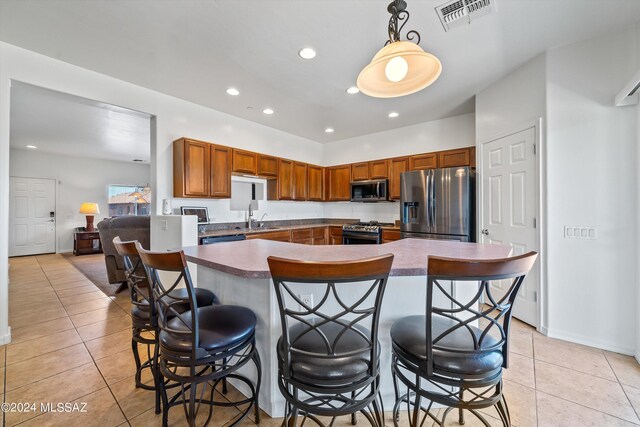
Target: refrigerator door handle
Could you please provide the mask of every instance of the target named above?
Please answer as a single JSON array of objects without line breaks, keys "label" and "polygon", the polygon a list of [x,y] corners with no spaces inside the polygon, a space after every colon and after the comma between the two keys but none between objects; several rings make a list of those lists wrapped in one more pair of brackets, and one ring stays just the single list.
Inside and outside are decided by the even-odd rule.
[{"label": "refrigerator door handle", "polygon": [[431,204],[432,202],[430,196],[430,191],[429,191],[431,183],[431,177],[429,171],[427,171],[426,175],[425,173],[426,179],[426,204],[425,208],[426,218],[427,229],[431,232]]},{"label": "refrigerator door handle", "polygon": [[435,171],[431,169],[430,173],[431,177],[430,181],[431,181],[430,195],[431,203],[431,210],[430,214],[432,225],[432,230],[434,230],[436,226],[436,202],[435,175]]}]

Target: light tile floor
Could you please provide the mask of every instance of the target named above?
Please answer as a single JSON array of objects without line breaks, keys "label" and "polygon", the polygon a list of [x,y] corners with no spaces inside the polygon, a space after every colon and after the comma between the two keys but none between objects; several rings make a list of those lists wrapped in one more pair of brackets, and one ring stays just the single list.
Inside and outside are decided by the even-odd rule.
[{"label": "light tile floor", "polygon": [[[130,306],[127,292],[108,298],[60,255],[14,258],[10,260],[9,314],[13,343],[0,347],[0,390],[4,402],[83,402],[87,402],[87,412],[66,414],[33,412],[7,413],[3,415],[3,425],[46,426],[160,426],[162,418],[155,414],[153,393],[135,388],[133,378],[135,367],[131,353]],[[640,366],[632,357],[547,338],[523,323],[515,322],[511,338],[510,368],[505,371],[505,391],[514,426],[621,426],[640,425]],[[229,424],[240,414],[234,407],[217,412],[211,425],[219,427]],[[173,426],[185,425],[183,414],[174,409],[169,423]],[[279,427],[282,420],[270,418],[263,413],[262,426]],[[501,425],[494,410],[486,410],[492,425]],[[468,415],[466,426],[480,426],[479,422]],[[341,427],[350,425],[346,418],[335,423]],[[458,425],[454,417],[450,416],[447,425]],[[251,426],[254,422],[248,418],[242,425]],[[392,425],[391,417],[387,417],[387,425]],[[367,421],[361,418],[359,425]]]}]

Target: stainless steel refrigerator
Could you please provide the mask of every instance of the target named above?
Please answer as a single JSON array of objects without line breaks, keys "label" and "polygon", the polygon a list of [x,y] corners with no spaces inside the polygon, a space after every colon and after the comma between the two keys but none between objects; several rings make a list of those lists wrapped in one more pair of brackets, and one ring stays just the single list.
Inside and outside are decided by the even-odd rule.
[{"label": "stainless steel refrigerator", "polygon": [[401,202],[400,206],[401,228],[401,237],[454,240],[466,242],[475,241],[475,168],[459,167],[406,172],[401,175]]}]

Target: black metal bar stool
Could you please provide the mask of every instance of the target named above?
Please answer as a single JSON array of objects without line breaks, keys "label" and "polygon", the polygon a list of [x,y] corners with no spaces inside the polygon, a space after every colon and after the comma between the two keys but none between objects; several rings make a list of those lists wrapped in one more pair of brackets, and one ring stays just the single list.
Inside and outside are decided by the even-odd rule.
[{"label": "black metal bar stool", "polygon": [[[509,328],[516,295],[537,257],[537,253],[531,252],[517,257],[494,260],[466,260],[428,257],[428,269],[426,315],[409,316],[396,321],[391,328],[392,350],[392,372],[396,397],[394,412],[394,422],[397,427],[400,411],[405,403],[411,427],[419,427],[431,417],[440,427],[445,425],[447,416],[454,408],[459,410],[459,423],[464,424],[464,411],[468,410],[486,426],[491,426],[478,410],[494,405],[504,426],[511,426],[509,411],[503,394],[502,369],[508,367]],[[455,288],[464,285],[477,287],[477,291],[470,300],[460,301],[455,297]],[[440,420],[430,411],[434,402],[447,407]],[[502,280],[504,294],[498,298],[494,297],[492,286]],[[445,302],[436,305],[433,300],[438,297]],[[406,386],[406,392],[401,393],[399,382]],[[474,282],[464,284],[456,282]]]},{"label": "black metal bar stool", "polygon": [[[152,294],[157,308],[159,333],[158,338],[160,349],[159,370],[163,377],[179,385],[178,392],[169,398],[164,381],[159,382],[163,403],[163,425],[167,426],[169,411],[172,407],[182,405],[189,425],[194,427],[201,404],[210,408],[204,426],[211,421],[214,406],[232,406],[247,405],[241,416],[234,421],[233,425],[237,425],[254,409],[257,423],[259,419],[258,399],[261,379],[261,363],[255,344],[256,315],[246,307],[227,305],[199,306],[185,257],[183,251],[159,253],[147,251],[137,244],[137,249],[150,281]],[[214,395],[217,385],[228,378],[243,382],[249,389],[251,394],[248,398],[233,402],[214,401]],[[237,371],[252,360],[257,372],[256,384]],[[169,286],[164,285],[159,273],[176,277]],[[175,293],[180,284],[185,284],[186,296],[180,296]],[[207,387],[211,388],[210,395],[206,397]],[[186,311],[181,309],[186,305],[190,308]]]},{"label": "black metal bar stool", "polygon": [[[157,370],[158,350],[158,324],[156,311],[145,270],[140,259],[136,246],[137,241],[130,241],[122,242],[119,237],[114,237],[113,243],[118,254],[123,257],[125,278],[129,287],[132,306],[131,310],[132,324],[132,350],[136,366],[135,382],[136,387],[156,391],[156,413],[160,413],[160,388],[158,384],[161,379]],[[211,291],[204,289],[196,289],[196,296],[199,306],[209,306],[218,302],[217,298]],[[150,369],[154,380],[154,385],[144,384],[141,379],[144,369]],[[147,353],[147,360],[141,363],[138,344],[146,345]],[[187,298],[187,289],[175,289],[173,295],[180,298]],[[182,307],[176,308],[181,312],[189,310],[189,306],[183,303]],[[151,350],[152,346],[154,350],[152,354]]]},{"label": "black metal bar stool", "polygon": [[[378,328],[381,304],[393,259],[393,254],[379,257],[347,262],[311,262],[269,257],[268,261],[280,310],[282,335],[277,345],[279,388],[286,401],[284,425],[297,426],[298,415],[303,417],[302,425],[308,418],[323,426],[319,416],[331,417],[333,422],[337,416],[351,415],[352,424],[356,424],[356,413],[361,412],[373,426],[384,427],[384,412],[379,392],[380,382]],[[300,299],[301,288],[312,291],[317,300],[314,305]]]}]

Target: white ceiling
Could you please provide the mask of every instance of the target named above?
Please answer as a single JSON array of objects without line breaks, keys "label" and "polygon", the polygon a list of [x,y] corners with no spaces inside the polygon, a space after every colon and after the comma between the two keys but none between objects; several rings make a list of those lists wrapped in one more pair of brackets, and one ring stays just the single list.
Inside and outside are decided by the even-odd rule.
[{"label": "white ceiling", "polygon": [[27,145],[35,145],[39,151],[86,158],[92,158],[131,162],[135,159],[139,159],[146,163],[150,161],[150,116],[146,114],[18,82],[12,82],[10,114],[10,147],[25,150]]},{"label": "white ceiling", "polygon": [[[496,0],[497,12],[445,34],[433,8],[445,1],[407,0],[411,18],[405,28],[418,30],[422,36],[421,47],[442,59],[443,75],[430,87],[416,94],[396,99],[374,99],[361,94],[349,97],[344,90],[354,83],[359,72],[385,42],[388,21],[387,0],[216,0],[134,0],[125,1],[97,0],[0,0],[0,40],[143,86],[320,142],[327,142],[474,111],[475,93],[547,49],[595,36],[640,21],[640,0]],[[319,52],[314,60],[304,61],[296,55],[303,46],[312,46]],[[238,88],[241,96],[231,98],[224,91],[231,86]],[[261,112],[264,107],[274,108],[275,114],[268,117]],[[397,119],[386,118],[390,110],[401,113]],[[335,128],[334,134],[323,133],[326,127]]]}]

